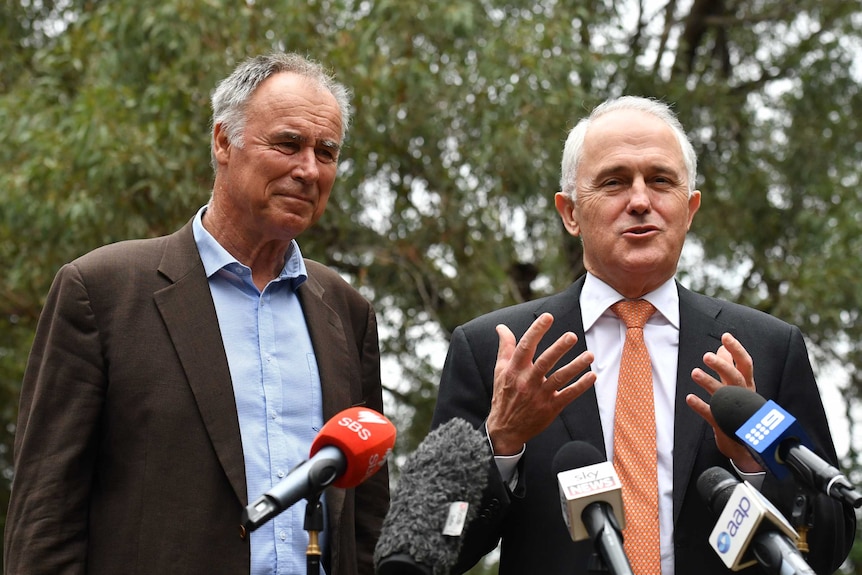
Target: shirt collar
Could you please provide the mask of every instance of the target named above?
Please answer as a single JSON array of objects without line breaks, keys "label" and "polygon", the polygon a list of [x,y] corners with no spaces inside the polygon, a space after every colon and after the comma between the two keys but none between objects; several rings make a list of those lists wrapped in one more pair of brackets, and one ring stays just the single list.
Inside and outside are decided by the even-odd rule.
[{"label": "shirt collar", "polygon": [[[222,268],[235,273],[238,266],[247,270],[250,269],[240,262],[218,243],[216,239],[205,229],[202,223],[202,218],[207,208],[206,204],[199,209],[193,221],[193,229],[194,237],[207,277],[210,278]],[[307,278],[307,270],[298,243],[292,239],[286,258],[285,264],[275,281],[289,280],[294,289],[298,288]]]},{"label": "shirt collar", "polygon": [[[580,299],[582,314],[583,326],[586,333],[598,319],[602,315],[615,303],[625,298],[610,286],[592,274],[588,272],[586,276]],[[679,298],[677,286],[674,278],[671,278],[655,290],[643,296],[645,300],[649,301],[666,320],[677,329],[679,329]]]}]

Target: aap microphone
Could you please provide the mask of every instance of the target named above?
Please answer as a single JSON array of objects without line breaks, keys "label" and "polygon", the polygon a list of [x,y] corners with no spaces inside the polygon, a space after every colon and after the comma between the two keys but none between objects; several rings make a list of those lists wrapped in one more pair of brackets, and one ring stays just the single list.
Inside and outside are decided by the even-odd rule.
[{"label": "aap microphone", "polygon": [[735,571],[759,563],[769,575],[816,575],[812,568],[808,565],[794,543],[797,533],[775,506],[747,482],[739,482],[725,468],[713,467],[703,472],[698,479],[697,487],[702,499],[719,518],[709,538],[710,545],[729,569]]},{"label": "aap microphone", "polygon": [[329,485],[344,488],[355,487],[367,479],[382,467],[395,442],[396,428],[385,416],[369,408],[353,407],[339,413],[325,424],[313,441],[310,452],[310,458],[296,467],[280,482],[245,508],[241,518],[243,526],[249,531],[253,531],[301,499],[319,495]]},{"label": "aap microphone", "polygon": [[858,508],[862,505],[862,495],[840,471],[818,456],[810,448],[811,442],[795,418],[773,401],[768,401],[754,392],[738,386],[723,386],[714,393],[710,402],[712,413],[718,425],[723,432],[747,446],[759,463],[768,469],[779,479],[787,475],[789,468],[796,480],[813,490],[823,492],[836,499],[844,501]]},{"label": "aap microphone", "polygon": [[454,418],[430,432],[414,452],[405,460],[374,554],[377,575],[447,575],[456,562],[460,551],[462,530],[475,516],[486,485],[492,457],[487,437],[462,418]]},{"label": "aap microphone", "polygon": [[633,575],[632,569],[623,548],[621,529],[625,525],[620,481],[613,465],[606,460],[594,446],[583,441],[572,441],[562,446],[554,457],[552,468],[558,479],[563,516],[573,542],[590,538],[611,575]]}]

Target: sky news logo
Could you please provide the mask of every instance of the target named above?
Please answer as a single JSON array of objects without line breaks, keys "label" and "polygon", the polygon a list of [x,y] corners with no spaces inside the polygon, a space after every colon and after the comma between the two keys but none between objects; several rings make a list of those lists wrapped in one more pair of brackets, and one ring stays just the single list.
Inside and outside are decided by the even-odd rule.
[{"label": "sky news logo", "polygon": [[745,433],[745,440],[749,445],[756,446],[762,441],[766,439],[769,435],[785,418],[784,414],[774,408],[767,413]]},{"label": "sky news logo", "polygon": [[578,497],[595,492],[603,492],[617,487],[618,483],[612,476],[597,478],[585,482],[564,486],[569,498],[573,498]]}]

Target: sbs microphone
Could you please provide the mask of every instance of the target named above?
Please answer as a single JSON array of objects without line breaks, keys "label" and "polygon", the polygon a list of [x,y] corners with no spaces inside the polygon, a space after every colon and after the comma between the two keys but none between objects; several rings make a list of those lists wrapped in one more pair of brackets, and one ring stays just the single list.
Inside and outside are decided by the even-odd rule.
[{"label": "sbs microphone", "polygon": [[768,469],[779,479],[786,476],[789,468],[797,481],[810,488],[857,507],[862,506],[862,495],[840,471],[818,456],[810,448],[812,443],[796,419],[772,400],[768,401],[753,391],[737,386],[723,386],[713,394],[710,404],[713,416],[722,431],[747,446],[759,463]]},{"label": "sbs microphone", "polygon": [[614,468],[593,445],[582,441],[572,441],[562,446],[555,455],[552,466],[553,471],[557,476],[563,516],[573,542],[590,538],[609,573],[617,575],[629,575],[633,573],[623,547],[621,531],[625,524],[623,510],[621,483]]},{"label": "sbs microphone", "polygon": [[385,416],[371,409],[362,407],[352,407],[337,414],[324,425],[313,441],[310,452],[310,458],[294,468],[286,477],[246,507],[242,514],[242,525],[249,531],[253,531],[301,499],[319,495],[329,485],[344,488],[355,487],[379,470],[384,464],[395,442],[396,428]]},{"label": "sbs microphone", "polygon": [[454,418],[430,432],[417,448],[405,461],[373,555],[377,575],[446,575],[458,559],[463,529],[476,514],[485,488],[492,459],[491,451],[486,435],[463,419]]},{"label": "sbs microphone", "polygon": [[700,496],[718,518],[716,525],[709,537],[709,544],[729,569],[735,571],[759,563],[768,575],[816,575],[812,568],[808,565],[794,543],[797,534],[789,523],[773,504],[748,483],[738,481],[725,468],[713,467],[703,472],[698,479],[697,486]]}]

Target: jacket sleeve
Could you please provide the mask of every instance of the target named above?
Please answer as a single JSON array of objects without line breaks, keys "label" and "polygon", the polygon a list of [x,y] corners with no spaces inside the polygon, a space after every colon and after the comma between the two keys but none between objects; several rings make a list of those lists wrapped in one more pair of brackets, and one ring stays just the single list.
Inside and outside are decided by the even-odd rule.
[{"label": "jacket sleeve", "polygon": [[[790,474],[781,481],[769,474],[763,486],[764,495],[776,502],[789,519],[793,519],[794,512],[800,509],[797,503],[806,500],[809,506],[807,540],[810,550],[807,555],[808,562],[816,573],[832,573],[836,571],[848,554],[854,540],[856,527],[855,511],[851,505],[837,501],[824,494],[802,487]],[[801,331],[793,325],[790,330],[783,376],[774,401],[796,418],[813,443],[812,451],[838,469],[839,465],[827,420]]]},{"label": "jacket sleeve", "polygon": [[14,446],[14,474],[4,540],[5,574],[76,574],[85,572],[88,537],[88,505],[97,451],[97,429],[104,401],[106,378],[99,331],[84,282],[75,264],[68,264],[58,272],[42,312],[23,381]]},{"label": "jacket sleeve", "polygon": [[[493,327],[468,331],[462,325],[453,332],[449,349],[442,373],[437,401],[432,423],[434,428],[456,417],[464,419],[478,429],[483,429],[489,411],[493,386],[493,371],[496,355],[496,333]],[[492,459],[488,469],[488,482],[475,520],[470,523],[464,536],[457,565],[451,573],[462,573],[468,570],[496,547],[501,537],[505,515],[513,496]],[[494,355],[489,357],[490,350],[494,350]]]}]

